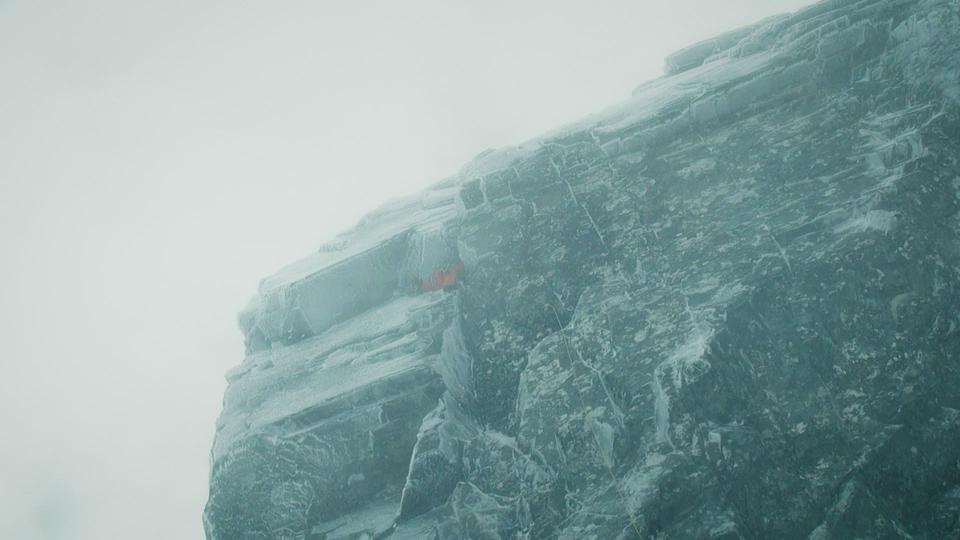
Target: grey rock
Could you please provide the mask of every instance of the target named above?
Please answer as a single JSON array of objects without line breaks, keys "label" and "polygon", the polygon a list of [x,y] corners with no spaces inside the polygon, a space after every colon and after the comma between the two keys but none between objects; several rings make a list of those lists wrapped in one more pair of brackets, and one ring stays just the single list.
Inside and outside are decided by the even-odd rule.
[{"label": "grey rock", "polygon": [[[249,356],[232,372],[214,444],[205,526],[208,539],[510,538],[623,539],[960,538],[960,150],[960,4],[955,0],[829,0],[673,54],[667,76],[639,87],[628,100],[520,146],[484,152],[456,175],[421,194],[385,206],[315,254],[266,279],[240,319]],[[448,291],[423,291],[419,283],[461,261],[466,269]]]}]

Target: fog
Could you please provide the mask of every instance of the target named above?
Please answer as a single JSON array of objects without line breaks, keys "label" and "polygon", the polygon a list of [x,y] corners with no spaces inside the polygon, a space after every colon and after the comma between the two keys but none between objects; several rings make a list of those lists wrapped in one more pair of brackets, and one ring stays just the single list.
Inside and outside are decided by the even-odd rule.
[{"label": "fog", "polygon": [[161,2],[0,0],[0,323],[3,351],[0,357],[0,539],[201,539],[209,452],[224,385],[223,373],[244,357],[235,315],[265,275],[309,252],[388,198],[408,193],[446,177],[483,149],[513,144],[626,97],[639,82],[658,76],[666,53],[715,34],[810,2],[801,0],[546,1],[165,1]]}]

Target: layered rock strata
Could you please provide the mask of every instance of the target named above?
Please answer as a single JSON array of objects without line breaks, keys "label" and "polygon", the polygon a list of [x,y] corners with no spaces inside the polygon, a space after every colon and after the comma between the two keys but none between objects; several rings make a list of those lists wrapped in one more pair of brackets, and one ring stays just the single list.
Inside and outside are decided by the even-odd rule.
[{"label": "layered rock strata", "polygon": [[[486,152],[435,188],[377,211],[313,255],[266,279],[240,319],[249,355],[231,374],[213,449],[206,532],[210,540],[294,539],[549,538],[577,539],[960,538],[960,117],[960,3],[955,0],[830,0],[691,47],[668,58],[667,76],[641,86],[621,104],[517,147]],[[463,269],[452,288],[425,291],[417,285],[460,262]]]}]

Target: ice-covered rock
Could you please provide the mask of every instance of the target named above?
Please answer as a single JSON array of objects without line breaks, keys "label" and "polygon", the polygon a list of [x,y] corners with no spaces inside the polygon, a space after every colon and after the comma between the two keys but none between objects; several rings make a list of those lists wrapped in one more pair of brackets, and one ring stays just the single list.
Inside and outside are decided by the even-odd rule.
[{"label": "ice-covered rock", "polygon": [[[208,539],[510,538],[619,539],[856,538],[960,538],[960,165],[960,4],[955,0],[830,0],[693,46],[669,57],[667,76],[639,87],[626,101],[515,148],[487,151],[435,188],[378,210],[319,252],[265,280],[241,318],[249,356],[227,376],[230,382],[216,434],[205,523]],[[423,281],[462,262],[463,268],[447,291],[424,291]]]}]

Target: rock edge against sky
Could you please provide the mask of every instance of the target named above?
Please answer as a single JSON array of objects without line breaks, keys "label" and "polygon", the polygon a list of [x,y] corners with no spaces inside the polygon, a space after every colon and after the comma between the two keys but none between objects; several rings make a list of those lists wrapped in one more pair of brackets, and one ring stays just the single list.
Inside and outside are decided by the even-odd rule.
[{"label": "rock edge against sky", "polygon": [[759,538],[960,538],[960,240],[960,3],[954,0],[827,1],[690,47],[667,58],[667,76],[641,86],[622,103],[517,147],[488,151],[431,189],[380,208],[318,252],[265,279],[240,317],[249,355],[231,373],[214,444],[205,528],[208,540],[418,538],[718,539]]}]

